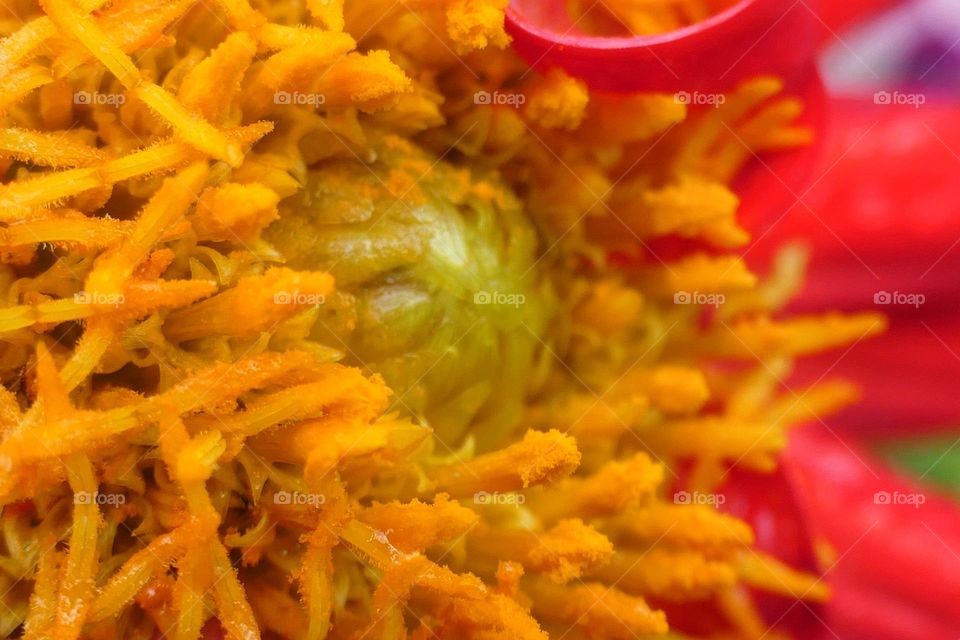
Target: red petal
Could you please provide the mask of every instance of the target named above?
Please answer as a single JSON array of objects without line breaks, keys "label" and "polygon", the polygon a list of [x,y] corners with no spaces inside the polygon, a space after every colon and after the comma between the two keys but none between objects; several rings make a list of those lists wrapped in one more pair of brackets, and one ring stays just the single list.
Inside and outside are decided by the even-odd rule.
[{"label": "red petal", "polygon": [[[807,428],[794,431],[779,474],[769,477],[738,473],[723,493],[728,497],[727,508],[754,524],[759,547],[799,567],[809,568],[804,560],[816,541],[825,540],[834,548],[836,560],[826,560],[823,569],[835,595],[825,606],[822,619],[831,632],[845,640],[955,640],[960,622],[960,510],[955,503],[894,474],[868,456],[820,429]],[[820,613],[808,612],[807,621],[795,621],[811,629]],[[770,492],[778,493],[779,499],[771,499]],[[783,602],[780,607],[785,610],[791,603]]]},{"label": "red petal", "polygon": [[[931,102],[921,107],[876,105],[869,99],[833,102],[828,115],[832,126],[825,134],[825,152],[814,174],[815,187],[788,211],[771,216],[753,215],[752,228],[758,241],[746,251],[748,262],[762,272],[772,255],[788,240],[801,239],[814,249],[805,291],[791,306],[794,311],[879,310],[892,317],[887,335],[864,342],[846,354],[833,353],[800,362],[793,384],[812,382],[827,373],[856,379],[865,389],[864,400],[833,423],[841,428],[891,432],[951,426],[960,420],[960,395],[956,392],[960,371],[960,332],[957,328],[956,290],[960,284],[960,184],[956,177],[960,164],[960,106]],[[923,295],[923,304],[884,304],[883,294]]]},{"label": "red petal", "polygon": [[650,36],[620,37],[587,36],[578,30],[561,0],[512,0],[507,12],[507,29],[514,40],[514,47],[529,63],[538,68],[560,67],[596,88],[611,91],[722,91],[749,77],[767,73],[789,76],[812,60],[822,25],[805,3],[788,4],[778,0],[746,0],[697,24],[667,33]]}]

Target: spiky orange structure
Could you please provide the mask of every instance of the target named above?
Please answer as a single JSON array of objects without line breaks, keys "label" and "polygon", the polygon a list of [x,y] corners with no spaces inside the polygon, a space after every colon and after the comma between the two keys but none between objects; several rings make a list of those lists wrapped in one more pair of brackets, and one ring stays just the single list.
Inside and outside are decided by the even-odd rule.
[{"label": "spiky orange structure", "polygon": [[[296,2],[43,0],[39,7],[25,0],[4,7],[0,48],[0,288],[0,436],[0,637],[195,639],[220,627],[229,638],[622,638],[665,635],[674,621],[653,603],[687,602],[717,617],[716,637],[759,637],[765,628],[744,596],[747,585],[822,599],[823,585],[753,551],[750,527],[708,505],[678,503],[672,491],[685,464],[685,490],[711,495],[731,464],[770,470],[788,427],[853,399],[849,385],[831,382],[801,393],[779,392],[793,357],[859,339],[882,328],[877,317],[771,319],[795,285],[802,254],[787,252],[773,277],[761,284],[735,255],[698,254],[618,271],[605,256],[672,234],[730,251],[746,241],[728,183],[753,152],[805,143],[810,133],[792,123],[801,108],[774,79],[760,78],[731,93],[720,109],[693,113],[667,95],[598,95],[562,73],[533,74],[506,49],[502,0]],[[723,301],[708,318],[678,293]]]}]

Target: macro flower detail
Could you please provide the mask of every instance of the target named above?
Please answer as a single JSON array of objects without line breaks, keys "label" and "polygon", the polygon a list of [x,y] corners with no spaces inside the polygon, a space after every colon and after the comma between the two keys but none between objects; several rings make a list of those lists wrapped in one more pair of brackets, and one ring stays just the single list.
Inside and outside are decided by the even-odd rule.
[{"label": "macro flower detail", "polygon": [[[741,253],[752,237],[739,208],[752,195],[737,182],[759,155],[802,149],[819,135],[803,119],[805,105],[789,78],[754,73],[711,95],[608,91],[562,68],[539,69],[512,50],[506,0],[162,1],[19,0],[1,11],[0,70],[0,286],[0,637],[40,639],[475,639],[786,638],[790,630],[768,615],[765,598],[786,597],[815,607],[832,597],[816,566],[777,553],[744,488],[729,485],[742,472],[773,479],[796,425],[823,419],[857,400],[855,384],[826,376],[795,392],[781,383],[799,358],[849,347],[884,331],[880,312],[785,314],[783,309],[799,289],[807,255],[800,246],[778,246],[768,272],[755,273]],[[723,13],[733,2],[614,2],[598,13],[578,2],[568,8],[599,34],[622,22],[631,33],[664,33]]]}]

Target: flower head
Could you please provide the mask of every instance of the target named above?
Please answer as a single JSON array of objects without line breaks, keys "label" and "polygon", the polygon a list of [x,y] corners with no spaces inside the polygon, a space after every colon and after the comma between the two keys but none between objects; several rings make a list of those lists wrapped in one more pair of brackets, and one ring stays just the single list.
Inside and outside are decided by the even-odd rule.
[{"label": "flower head", "polygon": [[[746,242],[730,181],[756,152],[803,144],[811,133],[795,121],[802,105],[775,78],[753,78],[704,108],[667,95],[598,93],[558,70],[539,76],[507,48],[502,0],[424,2],[153,3],[44,0],[17,13],[26,24],[0,43],[0,157],[8,177],[0,186],[4,349],[0,361],[0,490],[4,602],[0,635],[195,639],[219,627],[228,638],[508,638],[661,636],[688,623],[677,607],[710,612],[716,623],[703,635],[762,636],[764,624],[743,592],[748,586],[825,598],[816,580],[753,551],[750,527],[717,509],[725,497],[716,491],[732,465],[770,472],[792,424],[837,408],[850,398],[848,386],[824,384],[798,394],[779,390],[794,357],[857,341],[882,329],[878,315],[781,318],[774,316],[796,282],[796,260],[762,281],[731,250]],[[693,249],[661,257],[654,244],[669,240],[693,241]]]}]

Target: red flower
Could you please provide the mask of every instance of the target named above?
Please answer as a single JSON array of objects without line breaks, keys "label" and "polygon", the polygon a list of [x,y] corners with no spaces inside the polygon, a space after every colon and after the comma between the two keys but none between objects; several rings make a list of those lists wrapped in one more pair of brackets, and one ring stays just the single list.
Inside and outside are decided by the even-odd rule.
[{"label": "red flower", "polygon": [[[899,432],[955,424],[960,418],[960,328],[956,295],[960,277],[960,155],[960,104],[926,104],[921,118],[913,106],[884,104],[884,100],[825,100],[812,66],[817,43],[835,38],[837,31],[874,11],[896,3],[892,0],[825,2],[819,8],[799,2],[786,12],[780,1],[746,0],[698,25],[653,37],[605,38],[579,35],[560,2],[514,0],[508,16],[517,51],[538,66],[559,66],[598,89],[622,91],[720,90],[759,72],[783,74],[792,90],[806,97],[807,117],[821,133],[819,145],[809,150],[762,158],[741,178],[737,189],[744,197],[743,220],[758,240],[745,251],[748,262],[761,271],[784,241],[800,238],[813,248],[807,288],[792,307],[801,310],[877,308],[889,312],[892,327],[885,337],[857,346],[838,359],[837,353],[800,363],[797,384],[818,379],[827,371],[856,379],[866,391],[864,401],[833,423],[843,432]],[[892,473],[851,444],[818,427],[794,432],[777,474],[763,477],[735,471],[725,491],[728,509],[754,524],[760,548],[800,568],[822,573],[835,595],[824,608],[758,595],[769,619],[805,638],[839,638],[843,640],[956,640],[960,624],[960,510],[954,502]]]},{"label": "red flower", "polygon": [[[683,90],[730,87],[738,78],[757,72],[786,74],[790,91],[804,97],[807,121],[821,133],[817,144],[805,149],[760,158],[739,180],[736,188],[744,197],[740,218],[757,240],[744,251],[748,262],[762,273],[774,251],[788,241],[800,239],[813,248],[813,259],[804,294],[792,304],[793,310],[882,308],[891,317],[891,328],[884,337],[858,345],[840,358],[833,353],[798,363],[797,384],[819,379],[826,371],[856,380],[864,390],[864,401],[837,418],[833,424],[844,431],[895,434],[950,427],[960,419],[960,397],[954,381],[960,378],[960,330],[952,320],[960,309],[954,299],[960,272],[960,153],[960,105],[925,103],[921,118],[913,105],[873,104],[877,101],[826,99],[812,65],[817,42],[837,39],[839,30],[882,8],[897,4],[897,0],[860,0],[848,2],[799,3],[784,14],[782,2],[747,0],[697,25],[659,36],[610,38],[580,35],[559,2],[515,0],[507,16],[517,50],[538,66],[559,65],[598,88],[620,90]],[[658,243],[654,250],[661,256],[688,249],[687,244]],[[744,50],[739,40],[754,44]]]}]

